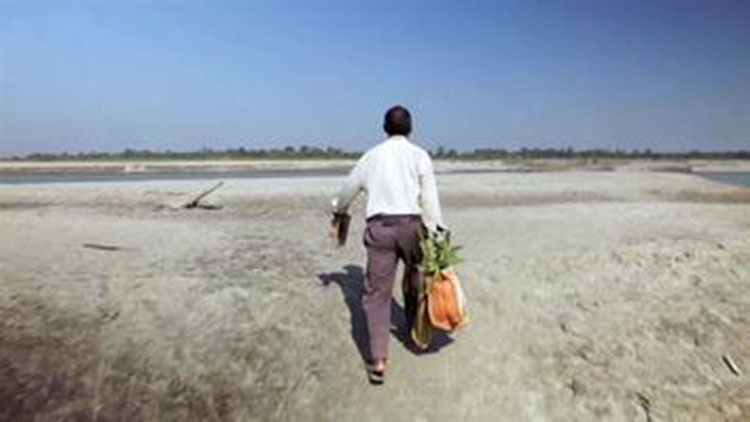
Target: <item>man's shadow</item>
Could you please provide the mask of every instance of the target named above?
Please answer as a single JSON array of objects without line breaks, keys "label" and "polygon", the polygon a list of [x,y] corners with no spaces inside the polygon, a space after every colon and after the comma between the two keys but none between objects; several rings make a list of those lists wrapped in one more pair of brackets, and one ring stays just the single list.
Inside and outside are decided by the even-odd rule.
[{"label": "man's shadow", "polygon": [[[358,265],[348,265],[343,267],[343,272],[322,273],[317,275],[324,287],[334,283],[341,289],[344,301],[350,312],[351,336],[364,362],[369,363],[372,359],[370,351],[368,330],[366,318],[361,299],[364,292],[364,275],[363,268]],[[404,347],[415,355],[428,354],[437,352],[443,347],[454,341],[444,333],[439,331],[434,332],[430,346],[425,350],[419,349],[411,339],[404,309],[394,298],[391,309],[391,333]]]}]

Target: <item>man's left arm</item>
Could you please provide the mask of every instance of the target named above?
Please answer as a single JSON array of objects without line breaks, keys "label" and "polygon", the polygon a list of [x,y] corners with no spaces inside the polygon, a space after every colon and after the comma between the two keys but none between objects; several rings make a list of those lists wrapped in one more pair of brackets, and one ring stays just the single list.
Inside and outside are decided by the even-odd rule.
[{"label": "man's left arm", "polygon": [[426,153],[422,165],[422,170],[420,176],[420,185],[421,189],[420,198],[421,206],[423,214],[422,219],[426,227],[432,232],[437,232],[438,226],[443,226],[439,197],[432,162]]}]

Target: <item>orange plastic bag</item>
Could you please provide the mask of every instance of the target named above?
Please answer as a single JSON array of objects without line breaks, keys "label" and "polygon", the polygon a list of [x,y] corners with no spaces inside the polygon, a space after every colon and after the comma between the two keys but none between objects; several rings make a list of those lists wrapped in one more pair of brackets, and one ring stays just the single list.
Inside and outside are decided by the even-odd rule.
[{"label": "orange plastic bag", "polygon": [[427,294],[427,304],[429,317],[431,325],[435,328],[449,332],[455,331],[468,323],[469,320],[466,305],[465,296],[456,273],[449,268],[441,271],[438,278],[434,278],[430,275],[426,276]]}]

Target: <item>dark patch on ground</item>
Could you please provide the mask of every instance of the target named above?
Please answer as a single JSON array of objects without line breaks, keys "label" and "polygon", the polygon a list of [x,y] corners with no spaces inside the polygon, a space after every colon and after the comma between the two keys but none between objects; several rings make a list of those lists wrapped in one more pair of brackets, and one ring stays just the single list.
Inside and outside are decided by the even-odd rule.
[{"label": "dark patch on ground", "polygon": [[476,193],[468,194],[446,194],[441,196],[441,203],[447,207],[458,208],[487,207],[539,206],[557,204],[588,203],[599,203],[616,202],[620,199],[592,192],[571,192],[562,194],[519,195],[515,194],[507,195],[503,194],[491,195],[480,195]]},{"label": "dark patch on ground", "polygon": [[671,199],[676,202],[699,203],[710,203],[733,204],[750,204],[750,189],[732,189],[732,190],[709,192],[700,192],[682,191],[675,194],[671,195]]},{"label": "dark patch on ground", "polygon": [[[279,358],[280,347],[294,343],[287,333],[273,326],[263,327],[254,332],[251,343],[241,332],[229,343],[228,360],[221,363],[206,362],[200,371],[193,371],[190,380],[177,368],[166,368],[155,363],[143,349],[144,345],[126,341],[115,350],[105,350],[102,334],[103,325],[97,315],[74,314],[67,310],[55,309],[38,300],[18,294],[10,302],[0,305],[0,421],[195,421],[274,420],[284,416],[279,410],[300,380],[289,375],[285,360]],[[243,383],[245,374],[226,371],[233,366],[253,369],[253,381],[250,385]]]},{"label": "dark patch on ground", "polygon": [[92,396],[89,391],[99,362],[98,343],[99,326],[92,317],[59,315],[39,301],[16,297],[12,307],[0,304],[0,387],[0,421],[48,420],[91,420]]},{"label": "dark patch on ground", "polygon": [[47,202],[35,202],[31,201],[29,202],[0,202],[0,211],[15,211],[30,210],[48,207],[54,204]]}]

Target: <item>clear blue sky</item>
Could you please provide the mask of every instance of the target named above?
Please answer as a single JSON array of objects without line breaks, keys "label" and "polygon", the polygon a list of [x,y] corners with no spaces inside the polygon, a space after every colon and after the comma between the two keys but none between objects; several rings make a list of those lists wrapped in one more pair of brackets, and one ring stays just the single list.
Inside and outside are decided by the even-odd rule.
[{"label": "clear blue sky", "polygon": [[656,150],[707,150],[750,149],[750,1],[699,0],[545,1],[308,1],[138,1],[0,0],[0,155],[66,151],[121,150],[125,148],[178,149],[285,146],[305,144],[363,150],[381,139],[381,117],[387,107],[398,102],[412,109],[416,122],[415,141],[427,147],[559,147],[650,148]]}]

